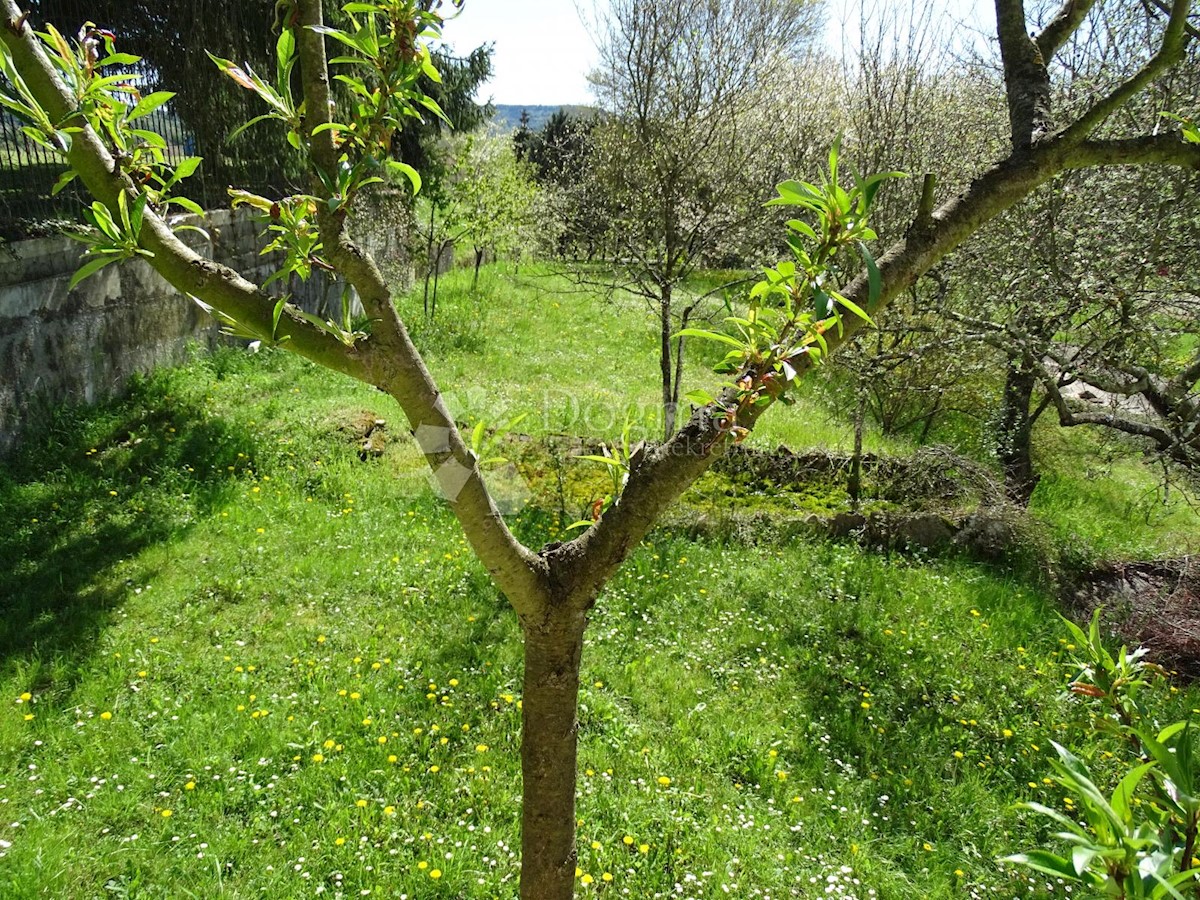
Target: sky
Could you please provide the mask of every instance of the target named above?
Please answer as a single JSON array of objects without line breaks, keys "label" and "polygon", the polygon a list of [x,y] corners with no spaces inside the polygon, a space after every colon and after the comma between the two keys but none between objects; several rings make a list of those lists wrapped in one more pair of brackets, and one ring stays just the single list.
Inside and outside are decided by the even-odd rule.
[{"label": "sky", "polygon": [[[592,100],[585,75],[597,64],[597,50],[579,12],[590,18],[597,0],[467,0],[463,12],[444,27],[446,41],[461,55],[486,42],[494,42],[493,60],[495,75],[477,99],[515,105],[552,105],[589,104]],[[832,49],[853,48],[862,0],[828,0],[824,41]],[[994,8],[991,2],[975,3],[968,0],[931,0],[930,4],[944,21],[963,24],[968,28],[990,28]],[[843,23],[855,23],[845,30]]]}]

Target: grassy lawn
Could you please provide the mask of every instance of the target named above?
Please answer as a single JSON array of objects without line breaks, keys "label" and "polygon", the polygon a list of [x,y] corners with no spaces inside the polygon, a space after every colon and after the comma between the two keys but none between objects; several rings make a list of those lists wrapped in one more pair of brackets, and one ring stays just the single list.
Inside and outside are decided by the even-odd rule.
[{"label": "grassy lawn", "polygon": [[[518,869],[520,655],[518,625],[429,488],[391,400],[279,352],[226,352],[141,381],[126,400],[99,410],[64,412],[39,443],[0,474],[0,897],[289,898],[296,897],[515,898]],[[1066,889],[997,865],[994,857],[1034,846],[1045,826],[1013,806],[1024,798],[1063,808],[1062,790],[1046,782],[1051,738],[1105,762],[1084,708],[1064,695],[1072,654],[1051,598],[1021,575],[961,560],[904,557],[735,529],[698,541],[665,527],[640,547],[596,605],[584,657],[579,814],[580,893],[637,898],[912,898],[1068,896]],[[483,302],[450,285],[442,300],[443,325],[415,329],[461,417],[499,423],[524,412],[523,433],[610,438],[628,417],[655,433],[655,330],[634,304],[597,304],[542,276],[509,290],[492,270]],[[1066,462],[1038,490],[1054,528],[1076,528],[1103,544],[1105,523],[1121,520],[1120,491],[1139,497],[1139,473],[1107,493]],[[761,446],[847,446],[850,429],[808,398],[754,435]],[[1172,505],[1125,526],[1120,549],[1180,550],[1196,516]],[[537,543],[562,535],[563,510],[538,501],[511,517],[521,539]],[[1153,697],[1166,718],[1200,707],[1200,691],[1180,684]],[[361,459],[358,423],[384,418],[389,444],[381,456]],[[539,477],[546,482],[604,476],[574,462]],[[689,388],[712,384],[698,358]],[[872,434],[875,449],[905,450]]]}]

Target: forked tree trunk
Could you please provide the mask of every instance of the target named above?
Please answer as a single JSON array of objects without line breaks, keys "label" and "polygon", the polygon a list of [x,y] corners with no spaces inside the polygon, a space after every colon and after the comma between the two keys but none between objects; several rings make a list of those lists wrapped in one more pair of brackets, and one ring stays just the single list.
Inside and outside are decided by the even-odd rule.
[{"label": "forked tree trunk", "polygon": [[572,900],[577,859],[575,843],[575,802],[577,759],[577,709],[582,645],[586,614],[555,603],[549,610],[546,621],[524,625],[524,683],[522,701],[522,769],[523,779],[521,900]]}]

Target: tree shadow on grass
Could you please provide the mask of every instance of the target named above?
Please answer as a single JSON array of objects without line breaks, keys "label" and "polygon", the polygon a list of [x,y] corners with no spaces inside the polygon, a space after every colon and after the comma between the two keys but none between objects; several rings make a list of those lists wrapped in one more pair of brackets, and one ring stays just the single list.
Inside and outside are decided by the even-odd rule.
[{"label": "tree shadow on grass", "polygon": [[236,476],[254,457],[255,435],[245,427],[212,416],[193,398],[176,396],[169,373],[136,381],[126,399],[97,408],[63,408],[0,469],[0,676],[18,668],[34,668],[36,678],[73,678],[107,622],[130,590],[118,568],[152,545],[171,541],[224,501],[234,489]]}]

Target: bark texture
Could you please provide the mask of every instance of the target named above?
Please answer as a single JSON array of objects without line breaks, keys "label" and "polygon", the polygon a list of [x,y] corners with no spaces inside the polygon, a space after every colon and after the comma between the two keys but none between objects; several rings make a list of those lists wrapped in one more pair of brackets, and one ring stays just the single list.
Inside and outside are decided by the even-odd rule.
[{"label": "bark texture", "polygon": [[583,612],[555,603],[548,619],[524,626],[525,664],[522,704],[522,768],[524,800],[522,810],[522,864],[520,890],[521,900],[570,900],[573,894],[577,856],[574,838],[579,679],[585,618]]}]

